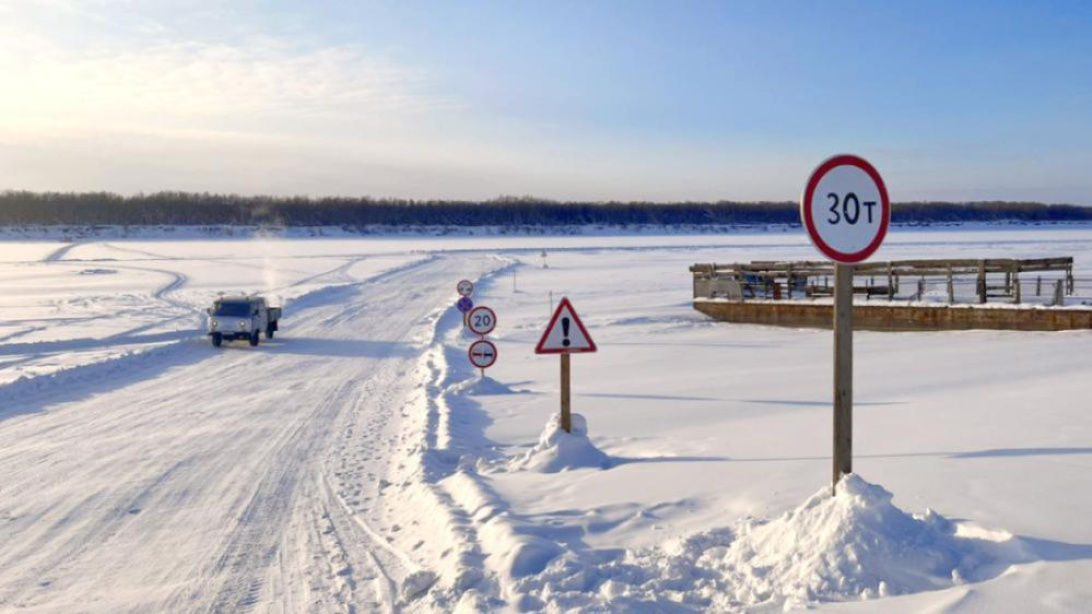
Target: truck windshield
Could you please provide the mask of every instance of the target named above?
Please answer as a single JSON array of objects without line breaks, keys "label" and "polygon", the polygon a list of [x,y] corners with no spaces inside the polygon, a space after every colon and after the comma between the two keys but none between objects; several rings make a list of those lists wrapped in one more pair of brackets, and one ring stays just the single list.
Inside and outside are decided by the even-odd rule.
[{"label": "truck windshield", "polygon": [[226,302],[224,303],[219,303],[215,312],[215,316],[230,317],[246,317],[250,316],[249,303],[230,303]]}]

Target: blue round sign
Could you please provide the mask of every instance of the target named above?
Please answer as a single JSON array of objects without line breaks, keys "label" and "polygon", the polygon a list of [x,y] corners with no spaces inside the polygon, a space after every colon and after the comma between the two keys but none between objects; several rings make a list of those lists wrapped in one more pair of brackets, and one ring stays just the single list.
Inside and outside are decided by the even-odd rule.
[{"label": "blue round sign", "polygon": [[459,311],[464,314],[468,312],[473,309],[474,305],[473,301],[468,297],[462,297],[457,301],[456,306]]}]

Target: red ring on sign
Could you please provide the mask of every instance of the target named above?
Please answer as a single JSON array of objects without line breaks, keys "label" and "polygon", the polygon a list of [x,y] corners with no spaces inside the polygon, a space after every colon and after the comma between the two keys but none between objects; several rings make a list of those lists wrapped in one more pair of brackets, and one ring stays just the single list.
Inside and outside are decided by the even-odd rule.
[{"label": "red ring on sign", "polygon": [[[470,297],[473,293],[474,285],[472,281],[463,279],[459,281],[456,286],[457,293],[461,296],[466,297]],[[464,293],[462,287],[465,283],[468,287],[467,291]]]},{"label": "red ring on sign", "polygon": [[[886,235],[890,223],[891,208],[888,194],[884,181],[876,169],[867,161],[857,156],[849,154],[842,154],[827,159],[813,172],[807,184],[801,200],[801,214],[810,239],[817,249],[833,261],[850,264],[862,262],[871,256],[881,245]],[[881,219],[879,231],[873,241],[861,251],[853,253],[844,253],[833,248],[824,241],[819,234],[814,221],[811,209],[814,193],[821,179],[834,168],[843,165],[855,166],[865,172],[875,183],[880,194],[881,206]]]},{"label": "red ring on sign", "polygon": [[[467,325],[473,333],[478,334],[483,336],[487,335],[495,329],[497,322],[497,317],[495,313],[491,308],[484,306],[477,306],[470,310],[467,315]],[[475,329],[473,322],[473,315],[479,310],[488,312],[491,318],[492,323],[488,329],[480,330]]]},{"label": "red ring on sign", "polygon": [[[491,367],[496,361],[498,352],[495,345],[491,342],[487,340],[478,340],[471,344],[468,350],[468,358],[472,364],[477,368],[484,369]],[[488,363],[482,364],[475,363],[474,354],[475,348],[480,345],[487,345],[492,351],[492,356]]]}]

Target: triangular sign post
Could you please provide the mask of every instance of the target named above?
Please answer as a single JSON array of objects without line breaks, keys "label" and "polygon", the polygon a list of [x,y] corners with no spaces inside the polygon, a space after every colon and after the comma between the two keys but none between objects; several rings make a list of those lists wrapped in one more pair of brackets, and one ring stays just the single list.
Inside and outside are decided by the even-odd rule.
[{"label": "triangular sign post", "polygon": [[568,298],[563,298],[554,313],[535,350],[537,354],[560,354],[561,404],[561,427],[568,433],[572,432],[571,402],[571,354],[597,352],[597,346],[580,319]]},{"label": "triangular sign post", "polygon": [[563,298],[554,313],[535,350],[536,354],[555,354],[588,353],[597,351],[597,346],[580,319],[568,298]]}]

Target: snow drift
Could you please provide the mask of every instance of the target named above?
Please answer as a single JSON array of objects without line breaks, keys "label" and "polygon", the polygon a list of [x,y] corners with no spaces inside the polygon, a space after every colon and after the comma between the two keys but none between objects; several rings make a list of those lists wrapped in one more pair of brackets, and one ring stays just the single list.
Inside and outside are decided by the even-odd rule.
[{"label": "snow drift", "polygon": [[459,393],[471,396],[484,396],[501,395],[522,394],[527,391],[517,390],[490,377],[485,377],[468,379],[451,387],[452,392]]},{"label": "snow drift", "polygon": [[512,460],[509,468],[513,470],[528,470],[546,473],[555,473],[565,470],[581,468],[607,468],[611,465],[609,457],[592,443],[588,436],[587,420],[581,414],[572,414],[572,433],[564,431],[561,427],[559,414],[554,414],[550,419],[535,446],[525,454]]},{"label": "snow drift", "polygon": [[717,564],[734,588],[734,601],[741,603],[761,603],[773,600],[797,604],[819,601],[854,599],[918,592],[948,587],[983,562],[971,541],[956,537],[954,524],[928,509],[922,516],[911,516],[890,503],[893,494],[852,474],[839,483],[834,497],[826,489],[808,499],[802,506],[771,522],[744,522],[739,528],[737,538]]},{"label": "snow drift", "polygon": [[838,484],[836,497],[826,487],[795,509],[774,520],[744,520],[734,527],[700,533],[656,549],[609,554],[583,556],[567,555],[554,560],[543,573],[520,582],[519,591],[548,597],[525,609],[631,612],[676,611],[746,612],[755,609],[789,609],[826,601],[848,601],[942,589],[975,578],[980,569],[1020,561],[1024,552],[1019,540],[1004,532],[989,532],[990,539],[962,537],[956,524],[929,510],[917,517],[894,507],[891,493],[852,474]]}]

